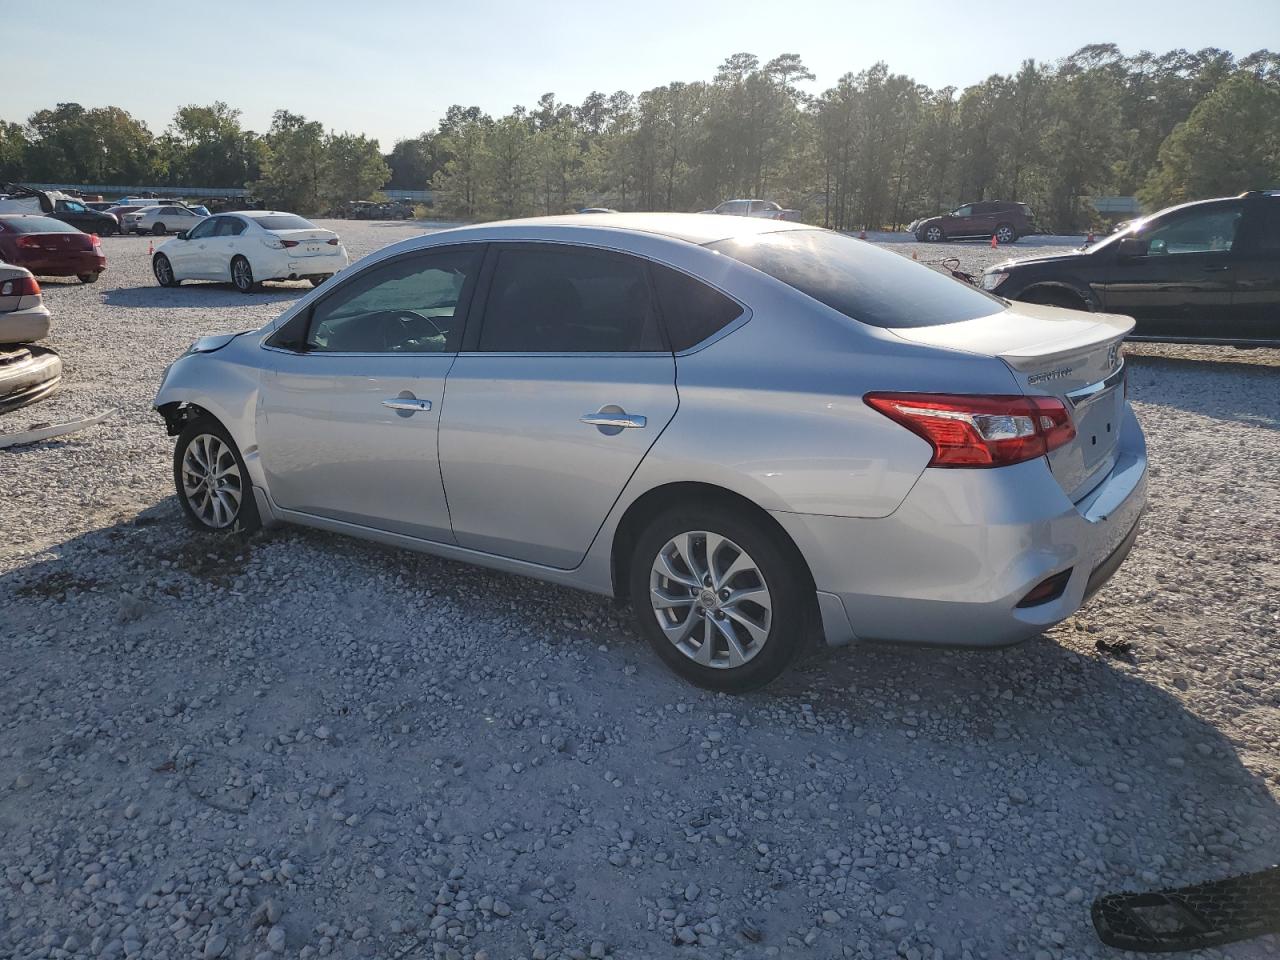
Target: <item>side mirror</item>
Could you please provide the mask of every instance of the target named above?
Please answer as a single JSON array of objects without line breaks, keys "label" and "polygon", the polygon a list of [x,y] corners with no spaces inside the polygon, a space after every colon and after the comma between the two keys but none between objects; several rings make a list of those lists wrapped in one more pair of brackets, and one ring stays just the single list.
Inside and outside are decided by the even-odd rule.
[{"label": "side mirror", "polygon": [[1138,237],[1125,237],[1120,240],[1117,246],[1117,257],[1142,257],[1147,255],[1148,251],[1148,241]]},{"label": "side mirror", "polygon": [[182,240],[187,240],[189,239],[187,231],[180,231],[176,236],[177,239]]}]

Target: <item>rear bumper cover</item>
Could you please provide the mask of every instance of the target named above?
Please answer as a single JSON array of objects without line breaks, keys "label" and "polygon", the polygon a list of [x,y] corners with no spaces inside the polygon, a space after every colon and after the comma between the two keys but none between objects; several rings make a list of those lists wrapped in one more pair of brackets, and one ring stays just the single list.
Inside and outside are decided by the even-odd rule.
[{"label": "rear bumper cover", "polygon": [[[926,470],[897,511],[884,519],[860,519],[773,512],[807,558],[818,590],[827,641],[836,645],[857,638],[946,646],[999,646],[1027,639],[1073,614],[1116,571],[1132,547],[1146,499],[1147,467],[1145,440],[1131,409],[1127,409],[1114,469],[1087,497],[1073,505],[1042,459],[996,470]],[[1044,578],[1071,569],[1066,587],[1056,600],[1020,609],[1017,603]],[[842,622],[831,600],[838,597],[848,622]]]}]

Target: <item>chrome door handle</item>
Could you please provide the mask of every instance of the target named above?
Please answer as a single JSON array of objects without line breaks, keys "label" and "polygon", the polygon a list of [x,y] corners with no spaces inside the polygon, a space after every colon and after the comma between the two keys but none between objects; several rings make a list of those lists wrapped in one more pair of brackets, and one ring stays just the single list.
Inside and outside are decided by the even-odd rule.
[{"label": "chrome door handle", "polygon": [[381,401],[382,405],[391,409],[398,411],[414,412],[423,411],[430,411],[432,407],[431,400],[397,397]]},{"label": "chrome door handle", "polygon": [[645,416],[620,413],[597,412],[584,415],[579,419],[582,423],[603,428],[625,429],[630,428],[642,428],[646,426],[647,420]]}]

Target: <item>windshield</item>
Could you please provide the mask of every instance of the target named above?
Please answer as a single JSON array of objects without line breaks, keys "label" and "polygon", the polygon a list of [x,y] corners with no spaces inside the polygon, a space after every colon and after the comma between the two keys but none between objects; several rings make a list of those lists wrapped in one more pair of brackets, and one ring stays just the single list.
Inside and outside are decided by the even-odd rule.
[{"label": "windshield", "polygon": [[994,314],[1004,308],[1004,302],[962,282],[879,247],[827,230],[798,230],[734,238],[709,244],[709,248],[726,254],[785,283],[853,319],[874,326],[890,328],[919,327],[958,322]]},{"label": "windshield", "polygon": [[79,233],[80,231],[75,227],[62,221],[47,217],[35,216],[24,216],[22,217],[3,218],[4,225],[9,229],[19,233]]},{"label": "windshield", "polygon": [[268,216],[254,218],[258,224],[265,230],[271,231],[309,229],[317,229],[313,223],[299,216],[291,214],[276,214]]}]

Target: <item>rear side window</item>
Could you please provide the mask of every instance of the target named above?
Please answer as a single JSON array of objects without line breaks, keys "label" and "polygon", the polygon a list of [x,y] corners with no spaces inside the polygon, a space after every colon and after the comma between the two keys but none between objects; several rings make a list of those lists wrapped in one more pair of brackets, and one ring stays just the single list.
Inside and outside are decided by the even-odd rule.
[{"label": "rear side window", "polygon": [[270,216],[255,218],[259,226],[268,231],[307,229],[316,229],[315,225],[309,221],[299,216],[291,214],[278,214]]},{"label": "rear side window", "polygon": [[567,247],[555,249],[518,248],[500,251],[487,303],[479,345],[480,351],[531,353],[596,353],[664,351],[665,347],[648,286],[645,262],[629,257]]},{"label": "rear side window", "polygon": [[897,254],[834,232],[822,230],[797,230],[730,239],[709,244],[709,248],[728,255],[785,283],[853,319],[874,326],[889,328],[922,327],[963,321],[1000,312],[1005,302]]},{"label": "rear side window", "polygon": [[1239,242],[1240,247],[1247,252],[1262,252],[1273,254],[1280,253],[1280,198],[1262,201],[1250,207],[1245,220],[1241,227]]},{"label": "rear side window", "polygon": [[74,226],[61,221],[46,217],[31,216],[27,217],[4,218],[3,223],[7,229],[19,233],[77,233],[81,232]]},{"label": "rear side window", "polygon": [[218,218],[218,224],[216,232],[216,236],[239,236],[245,229],[245,224],[237,218],[229,217]]},{"label": "rear side window", "polygon": [[741,316],[744,311],[738,303],[703,283],[678,271],[654,264],[652,270],[654,285],[672,349],[678,352],[689,349],[706,340]]}]

